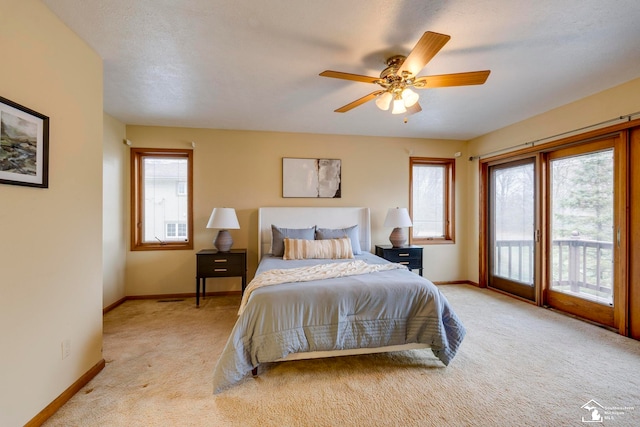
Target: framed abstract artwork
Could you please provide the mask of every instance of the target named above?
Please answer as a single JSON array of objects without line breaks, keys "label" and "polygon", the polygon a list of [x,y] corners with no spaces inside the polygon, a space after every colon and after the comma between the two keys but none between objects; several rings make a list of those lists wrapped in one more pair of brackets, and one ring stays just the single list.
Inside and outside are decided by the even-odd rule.
[{"label": "framed abstract artwork", "polygon": [[28,108],[0,96],[0,183],[44,188],[48,188],[49,127],[49,118]]},{"label": "framed abstract artwork", "polygon": [[283,197],[288,198],[298,197],[313,198],[341,198],[341,159],[317,159],[295,158],[283,158]]}]

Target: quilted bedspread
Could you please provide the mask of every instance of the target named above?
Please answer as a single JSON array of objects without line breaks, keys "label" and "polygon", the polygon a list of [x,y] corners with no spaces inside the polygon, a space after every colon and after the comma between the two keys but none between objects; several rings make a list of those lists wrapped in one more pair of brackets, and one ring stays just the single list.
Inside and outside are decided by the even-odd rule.
[{"label": "quilted bedspread", "polygon": [[[262,363],[276,361],[292,353],[380,347],[413,343],[427,344],[436,357],[446,366],[453,359],[465,335],[465,329],[446,299],[432,282],[404,268],[376,267],[365,272],[343,276],[256,286],[249,285],[245,303],[214,370],[213,382],[215,394],[239,382],[255,367]],[[267,267],[261,263],[256,279],[267,269],[278,268],[314,269],[314,265],[329,260],[316,260],[312,263],[270,259]],[[357,257],[372,265],[390,263],[369,253]],[[298,270],[293,276],[303,274],[305,270]],[[330,260],[334,264],[341,260]]]}]

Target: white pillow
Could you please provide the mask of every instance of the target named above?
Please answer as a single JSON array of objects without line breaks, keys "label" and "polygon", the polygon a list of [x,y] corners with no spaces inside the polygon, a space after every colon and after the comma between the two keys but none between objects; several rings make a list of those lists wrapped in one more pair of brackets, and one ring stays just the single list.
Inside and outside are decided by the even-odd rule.
[{"label": "white pillow", "polygon": [[350,259],[354,258],[350,238],[346,237],[338,239],[316,240],[293,239],[289,238],[284,238],[284,249],[283,260],[310,259]]}]

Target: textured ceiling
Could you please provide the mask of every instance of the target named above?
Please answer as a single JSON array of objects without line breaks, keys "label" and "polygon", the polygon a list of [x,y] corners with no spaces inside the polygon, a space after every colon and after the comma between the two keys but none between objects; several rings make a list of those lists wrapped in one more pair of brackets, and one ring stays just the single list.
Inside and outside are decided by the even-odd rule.
[{"label": "textured ceiling", "polygon": [[[640,76],[640,2],[636,0],[431,0],[252,0],[44,0],[42,1],[104,59],[104,110],[126,124],[428,138],[469,139],[614,86]],[[491,74],[485,85],[441,88],[419,91],[423,111],[403,122],[403,117],[380,111],[372,101],[343,114],[332,111],[375,90],[378,86],[317,76],[326,69],[378,77],[388,56],[408,53],[426,30],[451,35],[451,39],[419,75],[439,74],[490,69]]]}]

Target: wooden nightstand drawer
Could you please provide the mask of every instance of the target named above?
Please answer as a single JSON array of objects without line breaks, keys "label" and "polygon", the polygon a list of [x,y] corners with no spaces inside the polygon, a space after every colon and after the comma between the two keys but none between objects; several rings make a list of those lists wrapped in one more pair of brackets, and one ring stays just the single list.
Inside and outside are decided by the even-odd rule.
[{"label": "wooden nightstand drawer", "polygon": [[416,246],[409,246],[397,248],[393,247],[390,245],[375,245],[376,255],[381,257],[389,261],[405,265],[410,269],[418,269],[422,276],[423,262],[423,256],[422,247]]},{"label": "wooden nightstand drawer", "polygon": [[198,273],[202,276],[214,277],[218,276],[222,277],[229,276],[241,276],[245,268],[244,254],[232,254],[230,253],[225,255],[215,254],[217,255],[201,255],[197,257],[198,261]]}]

